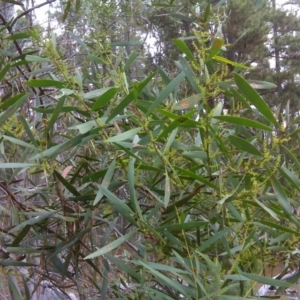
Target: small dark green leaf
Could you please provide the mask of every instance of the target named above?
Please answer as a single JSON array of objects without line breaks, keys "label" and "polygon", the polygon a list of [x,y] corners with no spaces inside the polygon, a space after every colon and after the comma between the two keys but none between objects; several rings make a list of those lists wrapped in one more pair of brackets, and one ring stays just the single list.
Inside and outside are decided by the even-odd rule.
[{"label": "small dark green leaf", "polygon": [[54,80],[44,79],[32,79],[34,80],[27,81],[26,84],[27,86],[34,87],[49,87],[64,88],[65,86],[66,85],[62,82]]},{"label": "small dark green leaf", "polygon": [[261,129],[269,131],[271,131],[273,130],[269,127],[259,122],[244,118],[240,117],[230,116],[215,116],[213,118],[230,123],[240,125],[247,127],[249,127]]},{"label": "small dark green leaf", "polygon": [[233,145],[237,148],[243,151],[245,151],[251,154],[259,156],[262,156],[262,154],[260,151],[247,141],[237,136],[231,135],[228,138],[228,139],[232,145]]}]

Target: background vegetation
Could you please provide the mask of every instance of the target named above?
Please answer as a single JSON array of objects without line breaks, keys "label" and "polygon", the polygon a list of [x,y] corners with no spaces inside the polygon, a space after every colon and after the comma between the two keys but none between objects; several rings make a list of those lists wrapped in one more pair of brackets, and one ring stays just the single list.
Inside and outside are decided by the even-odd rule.
[{"label": "background vegetation", "polygon": [[[256,282],[278,286],[280,292],[298,280],[298,273],[286,282],[264,276],[269,265],[285,264],[282,276],[291,268],[298,268],[300,170],[298,128],[298,59],[299,19],[295,10],[299,3],[289,0],[290,7],[280,6],[274,1],[195,1],[179,0],[155,2],[137,0],[48,2],[32,4],[15,1],[1,2],[0,25],[1,46],[0,51],[0,143],[1,283],[0,292],[3,299],[233,299],[256,298]],[[41,21],[41,8],[51,4],[47,24]]]}]

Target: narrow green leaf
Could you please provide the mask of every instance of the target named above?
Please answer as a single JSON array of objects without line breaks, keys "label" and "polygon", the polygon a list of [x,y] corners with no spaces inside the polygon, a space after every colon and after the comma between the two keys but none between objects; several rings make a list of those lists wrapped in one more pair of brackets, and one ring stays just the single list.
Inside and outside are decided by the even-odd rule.
[{"label": "narrow green leaf", "polygon": [[58,118],[64,105],[65,101],[65,97],[62,97],[58,102],[54,110],[50,120],[49,120],[48,124],[43,133],[43,136],[46,137],[49,131],[54,129],[54,125]]},{"label": "narrow green leaf", "polygon": [[244,118],[240,117],[230,116],[214,116],[213,118],[230,123],[240,125],[247,127],[249,127],[261,129],[269,131],[271,131],[273,130],[269,127],[259,122]]},{"label": "narrow green leaf", "polygon": [[83,98],[87,100],[99,97],[111,89],[112,88],[101,88],[103,89],[99,89],[93,90],[84,94],[83,97]]},{"label": "narrow green leaf", "polygon": [[264,203],[255,198],[254,198],[257,203],[269,214],[276,220],[279,222],[280,220],[277,215],[276,212],[275,212],[264,204]]},{"label": "narrow green leaf", "polygon": [[187,79],[187,80],[194,90],[196,94],[201,94],[201,90],[198,84],[195,79],[196,77],[193,71],[185,59],[184,59],[181,55],[179,59],[182,69],[182,71],[184,71],[186,75]]},{"label": "narrow green leaf", "polygon": [[133,231],[121,237],[107,245],[85,257],[83,258],[86,259],[91,259],[105,254],[115,249],[131,238],[133,236],[136,234],[137,230],[133,230]]},{"label": "narrow green leaf", "polygon": [[176,103],[172,106],[172,110],[182,110],[187,109],[193,107],[198,104],[203,97],[203,95],[201,94],[196,94],[182,100]]},{"label": "narrow green leaf", "polygon": [[37,150],[38,148],[38,144],[36,140],[33,135],[32,131],[31,131],[27,122],[24,116],[20,115],[19,118],[26,133],[30,139],[33,145]]},{"label": "narrow green leaf", "polygon": [[[66,242],[64,241],[61,242],[57,244],[53,253],[52,252],[50,258],[55,258],[57,254],[67,249],[69,249],[84,237],[84,235],[88,233],[91,229],[92,228],[86,228],[82,230],[71,236]],[[61,265],[61,269],[63,272],[64,266],[64,265]]]},{"label": "narrow green leaf", "polygon": [[1,82],[3,78],[4,78],[6,74],[9,70],[11,67],[10,63],[6,64],[4,68],[0,71],[0,82]]},{"label": "narrow green leaf", "polygon": [[159,95],[154,102],[150,107],[148,110],[146,115],[148,116],[152,113],[154,109],[158,107],[162,102],[164,100],[168,97],[170,93],[176,89],[181,81],[183,81],[185,77],[185,73],[183,72],[181,72],[178,76],[171,81]]},{"label": "narrow green leaf", "polygon": [[28,33],[24,32],[19,32],[21,33],[18,33],[10,35],[4,39],[11,40],[27,39],[30,37]]},{"label": "narrow green leaf", "polygon": [[152,268],[145,263],[141,261],[139,261],[139,264],[143,266],[151,272],[154,276],[158,278],[159,282],[164,282],[173,289],[178,291],[188,299],[190,299],[190,298],[186,290],[187,287],[185,287],[177,281],[171,279],[160,272]]},{"label": "narrow green leaf", "polygon": [[121,200],[115,195],[108,190],[107,188],[100,186],[100,188],[102,192],[107,198],[108,202],[110,202],[114,207],[117,212],[118,212],[132,224],[136,226],[137,226],[137,224],[133,216],[134,216],[134,213],[133,212],[125,202]]},{"label": "narrow green leaf", "polygon": [[300,191],[300,181],[293,172],[292,172],[288,169],[286,167],[282,166],[280,170],[281,174],[291,183],[294,188]]},{"label": "narrow green leaf", "polygon": [[[116,160],[114,159],[111,163],[105,174],[105,175],[102,181],[101,186],[108,188],[114,175],[115,168],[116,164]],[[94,206],[102,199],[103,195],[103,194],[100,188],[97,193],[96,197],[93,204]]]},{"label": "narrow green leaf", "polygon": [[54,170],[53,172],[57,180],[69,191],[75,196],[79,196],[81,195],[72,184],[68,183],[70,182],[66,180],[61,174]]},{"label": "narrow green leaf", "polygon": [[209,2],[206,6],[205,10],[204,15],[203,21],[206,22],[208,21],[210,15],[210,11],[211,7]]},{"label": "narrow green leaf", "polygon": [[67,33],[81,46],[86,50],[89,50],[89,48],[86,43],[84,43],[80,37],[75,35],[75,34],[70,31]]},{"label": "narrow green leaf", "polygon": [[171,193],[171,185],[170,180],[167,169],[165,172],[165,187],[164,204],[165,208],[169,205]]},{"label": "narrow green leaf", "polygon": [[242,64],[237,63],[220,56],[213,56],[212,59],[218,61],[234,66],[239,68],[246,69],[251,69],[251,67],[246,66]]},{"label": "narrow green leaf", "polygon": [[68,17],[69,12],[71,7],[71,0],[68,0],[65,6],[62,18],[62,22],[65,22],[67,17]]},{"label": "narrow green leaf", "polygon": [[250,143],[247,141],[239,137],[234,135],[230,135],[228,138],[228,139],[232,145],[234,145],[236,148],[254,155],[261,156],[262,156],[262,153]]},{"label": "narrow green leaf", "polygon": [[23,141],[9,136],[3,135],[3,137],[4,139],[9,141],[14,144],[24,147],[38,151],[38,150],[39,149],[34,146]]},{"label": "narrow green leaf", "polygon": [[138,274],[135,270],[128,266],[129,265],[125,263],[121,260],[112,255],[108,254],[105,254],[105,257],[109,260],[121,270],[125,272],[125,273],[129,275],[133,278],[138,282],[141,282],[142,278],[141,278],[140,274]]},{"label": "narrow green leaf", "polygon": [[138,55],[137,54],[134,50],[130,55],[124,66],[123,70],[126,71],[127,71],[133,62],[134,62]]},{"label": "narrow green leaf", "polygon": [[49,218],[50,216],[55,214],[57,212],[55,211],[51,212],[42,212],[37,216],[21,223],[12,228],[9,232],[10,233],[16,232],[17,231],[23,228],[28,225],[32,226],[33,225],[38,224],[36,223],[41,223],[45,220]]},{"label": "narrow green leaf", "polygon": [[17,282],[16,281],[11,279],[11,276],[7,276],[8,281],[9,289],[12,299],[17,300],[22,300],[22,296],[18,286],[16,285],[15,286],[15,282],[17,284]]},{"label": "narrow green leaf", "polygon": [[136,212],[140,220],[144,221],[144,217],[137,198],[135,184],[135,163],[136,159],[132,157],[131,156],[129,161],[128,168],[128,182],[130,197],[131,202],[132,206],[134,212]]},{"label": "narrow green leaf", "polygon": [[195,61],[194,55],[193,54],[189,49],[188,47],[183,40],[179,39],[174,39],[173,42],[179,50],[183,52],[191,61]]},{"label": "narrow green leaf", "polygon": [[18,168],[22,169],[25,168],[34,167],[41,166],[38,164],[22,163],[0,163],[0,169],[6,169],[11,168],[13,169]]},{"label": "narrow green leaf", "polygon": [[201,242],[201,246],[197,249],[199,252],[204,252],[210,245],[214,244],[220,239],[226,235],[231,229],[232,228],[226,228],[218,232],[211,237],[207,240],[202,243]]},{"label": "narrow green leaf", "polygon": [[132,129],[122,133],[118,134],[117,135],[107,139],[106,142],[118,142],[133,138],[134,136],[142,130],[142,127],[139,127]]},{"label": "narrow green leaf", "polygon": [[234,73],[234,79],[241,92],[250,103],[255,106],[258,111],[270,122],[273,124],[278,128],[279,126],[271,110],[264,100],[260,97],[260,96],[243,77],[236,73]]},{"label": "narrow green leaf", "polygon": [[279,280],[274,279],[267,277],[261,276],[259,275],[242,272],[239,272],[239,274],[254,281],[265,284],[278,287],[283,287],[288,288],[293,284]]},{"label": "narrow green leaf", "polygon": [[94,111],[98,110],[107,104],[109,101],[113,99],[113,98],[116,94],[118,92],[118,88],[110,88],[110,89],[103,93],[95,102],[92,107],[93,112]]},{"label": "narrow green leaf", "polygon": [[46,57],[42,57],[33,55],[26,55],[25,58],[26,61],[31,62],[51,62],[51,59]]},{"label": "narrow green leaf", "polygon": [[205,226],[209,223],[205,221],[191,221],[193,222],[181,223],[174,224],[168,225],[164,225],[154,228],[154,230],[158,232],[169,231],[169,232],[176,231],[184,231],[195,230],[196,228]]},{"label": "narrow green leaf", "polygon": [[[5,112],[0,115],[0,126],[10,117],[17,111],[17,109],[21,107],[28,98],[29,96],[29,94],[21,94],[14,97],[9,100],[9,107]],[[1,109],[1,105],[0,107]],[[3,108],[3,105],[2,106]]]},{"label": "narrow green leaf", "polygon": [[19,261],[8,259],[1,259],[0,261],[0,265],[3,266],[21,267],[37,267],[37,265],[32,263],[22,262],[24,261]]},{"label": "narrow green leaf", "polygon": [[210,57],[213,57],[215,60],[215,56],[219,53],[221,49],[224,44],[224,40],[220,38],[215,38],[211,47],[210,52]]},{"label": "narrow green leaf", "polygon": [[65,86],[65,84],[63,82],[54,80],[46,79],[32,79],[34,80],[30,80],[24,83],[27,84],[25,85],[32,87],[49,87],[64,88]]},{"label": "narrow green leaf", "polygon": [[[122,112],[135,98],[134,96],[134,92],[133,91],[129,93],[123,100],[112,112],[106,121],[106,125],[110,121],[116,116]],[[155,72],[151,74],[144,80],[138,85],[138,93],[139,93],[143,90],[156,74],[156,72]]]},{"label": "narrow green leaf", "polygon": [[277,229],[279,231],[291,233],[295,235],[295,236],[299,236],[300,235],[299,231],[296,231],[289,228],[285,226],[282,226],[277,223],[273,223],[269,221],[260,220],[259,223],[260,224],[262,224],[270,228],[271,229]]},{"label": "narrow green leaf", "polygon": [[293,214],[293,213],[289,200],[284,191],[284,190],[279,182],[275,176],[274,175],[270,178],[274,191],[275,189],[276,195],[276,196],[280,205],[283,210],[288,216],[292,216]]},{"label": "narrow green leaf", "polygon": [[111,43],[111,47],[123,46],[127,47],[125,46],[131,46],[140,45],[143,43],[140,41],[123,41],[121,42],[115,42]]},{"label": "narrow green leaf", "polygon": [[54,146],[48,149],[47,149],[41,153],[34,156],[30,158],[30,160],[34,160],[38,159],[42,157],[45,158],[49,158],[54,157],[59,154],[72,148],[78,145],[84,141],[86,143],[88,140],[93,138],[94,136],[93,134],[89,135],[89,131],[88,133],[78,135],[68,141]]},{"label": "narrow green leaf", "polygon": [[175,169],[179,171],[183,174],[188,176],[216,190],[220,189],[219,188],[207,179],[201,176],[200,176],[193,172],[189,170],[184,169],[176,166],[174,166]]}]

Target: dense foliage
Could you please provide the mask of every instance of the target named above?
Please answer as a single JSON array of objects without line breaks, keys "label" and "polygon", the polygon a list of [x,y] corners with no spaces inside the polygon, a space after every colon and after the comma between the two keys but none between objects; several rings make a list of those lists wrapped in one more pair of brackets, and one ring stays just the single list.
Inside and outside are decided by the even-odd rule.
[{"label": "dense foliage", "polygon": [[[259,40],[251,45],[255,30],[245,33],[233,31],[235,19],[231,9],[256,11],[259,16],[265,15],[270,4],[265,1],[250,2],[238,0],[208,4],[203,1],[174,1],[152,4],[141,1],[88,1],[84,3],[67,1],[60,14],[53,13],[65,26],[65,31],[44,32],[42,26],[34,23],[28,10],[11,19],[1,15],[0,90],[0,118],[1,260],[1,295],[15,299],[42,299],[47,295],[54,299],[69,299],[76,296],[80,299],[206,299],[256,299],[257,282],[286,288],[298,280],[298,273],[287,282],[265,276],[267,266],[285,262],[286,270],[297,265],[300,223],[298,213],[300,184],[299,175],[300,170],[297,113],[289,101],[282,102],[265,100],[261,94],[278,93],[278,86],[261,78],[254,80],[258,69],[252,68],[246,49],[255,50],[257,62],[265,54],[269,24],[265,24]],[[151,53],[146,42],[152,29],[160,52]],[[287,58],[279,61],[283,69],[296,74]],[[276,42],[287,45],[278,35]],[[167,21],[160,18],[161,14],[167,15]],[[264,70],[271,80],[270,70]],[[287,48],[294,54],[297,49]]]}]

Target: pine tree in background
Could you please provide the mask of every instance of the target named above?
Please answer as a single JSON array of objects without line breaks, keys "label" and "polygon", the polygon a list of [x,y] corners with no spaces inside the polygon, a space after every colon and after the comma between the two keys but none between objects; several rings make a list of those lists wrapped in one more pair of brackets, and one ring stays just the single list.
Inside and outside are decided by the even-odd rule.
[{"label": "pine tree in background", "polygon": [[297,7],[299,10],[299,4],[286,9],[286,6],[278,7],[276,1],[272,0],[272,9],[268,16],[268,21],[272,27],[270,42],[270,51],[269,58],[273,63],[274,67],[272,67],[272,77],[277,86],[276,94],[275,92],[268,97],[273,105],[277,106],[281,104],[281,112],[289,100],[292,113],[297,113],[300,107],[299,103],[300,89],[299,75],[300,69],[300,58],[299,45],[300,39],[299,35],[300,27],[300,19],[297,13]]}]

